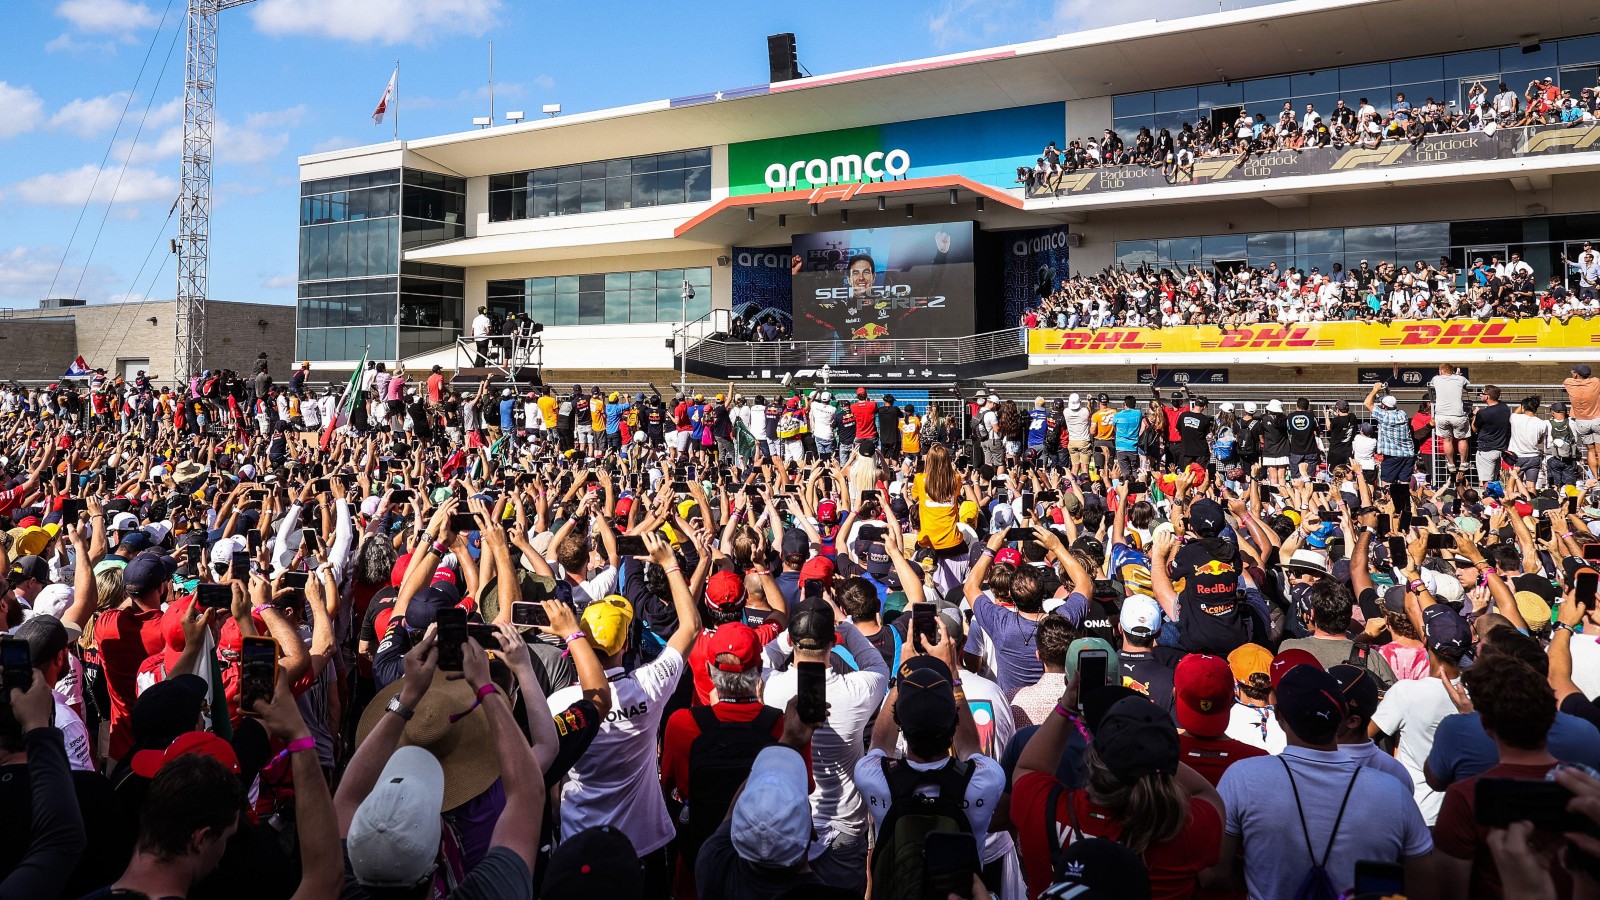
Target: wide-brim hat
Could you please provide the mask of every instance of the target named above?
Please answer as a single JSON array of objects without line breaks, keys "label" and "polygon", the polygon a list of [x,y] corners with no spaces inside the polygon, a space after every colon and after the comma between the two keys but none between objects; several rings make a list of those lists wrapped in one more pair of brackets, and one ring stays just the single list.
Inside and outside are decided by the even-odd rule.
[{"label": "wide-brim hat", "polygon": [[[482,794],[500,777],[500,762],[486,711],[480,705],[452,723],[449,718],[474,706],[475,693],[464,678],[451,679],[446,672],[436,670],[429,688],[418,703],[411,720],[406,723],[397,746],[416,746],[431,752],[443,768],[445,783],[442,811],[451,810]],[[403,677],[380,690],[367,707],[358,725],[357,745],[364,741],[384,714],[391,698],[397,696],[404,682]]]}]

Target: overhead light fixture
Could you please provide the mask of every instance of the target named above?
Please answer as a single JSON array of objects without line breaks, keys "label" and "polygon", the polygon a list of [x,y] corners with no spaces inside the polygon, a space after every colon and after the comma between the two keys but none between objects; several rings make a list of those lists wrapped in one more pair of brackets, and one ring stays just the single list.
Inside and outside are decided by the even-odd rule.
[{"label": "overhead light fixture", "polygon": [[950,205],[958,205],[958,190],[952,187],[948,192]]},{"label": "overhead light fixture", "polygon": [[778,217],[778,223],[781,228],[786,227],[787,219],[786,214],[780,214]]},{"label": "overhead light fixture", "polygon": [[481,117],[473,117],[472,122],[473,126],[487,127],[493,123],[491,117],[483,116]]},{"label": "overhead light fixture", "polygon": [[818,211],[819,205],[815,203],[810,204],[810,214],[814,217],[818,215]]},{"label": "overhead light fixture", "polygon": [[524,111],[519,110],[517,111],[510,111],[505,114],[506,121],[513,123],[522,121],[525,117]]},{"label": "overhead light fixture", "polygon": [[985,198],[979,195],[976,199],[976,210],[980,213],[985,212]]},{"label": "overhead light fixture", "polygon": [[886,211],[886,197],[880,196],[877,199],[877,207],[880,212]]},{"label": "overhead light fixture", "polygon": [[753,207],[751,208],[747,208],[747,221],[754,222],[756,218],[756,213]]},{"label": "overhead light fixture", "polygon": [[907,203],[905,210],[905,214],[906,218],[914,218],[914,208],[913,204]]},{"label": "overhead light fixture", "polygon": [[841,209],[841,222],[848,223],[849,219],[849,209]]}]

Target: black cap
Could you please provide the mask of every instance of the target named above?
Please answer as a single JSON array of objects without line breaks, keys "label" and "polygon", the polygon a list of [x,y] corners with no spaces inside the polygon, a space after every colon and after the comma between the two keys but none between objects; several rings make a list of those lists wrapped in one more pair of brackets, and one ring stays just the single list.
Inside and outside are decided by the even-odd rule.
[{"label": "black cap", "polygon": [[[1057,857],[1052,889],[1045,892],[1044,897],[1069,897],[1075,900],[1150,900],[1151,894],[1148,871],[1140,857],[1123,844],[1104,838],[1089,837],[1079,839],[1063,849]],[[1056,887],[1067,887],[1064,891],[1056,892]]]},{"label": "black cap", "polygon": [[26,555],[12,561],[9,571],[9,579],[14,586],[21,581],[32,579],[46,585],[51,584],[52,580],[48,565],[43,559],[35,555]]},{"label": "black cap", "polygon": [[1171,716],[1143,696],[1128,696],[1114,702],[1094,730],[1094,747],[1100,758],[1116,776],[1128,782],[1156,772],[1176,774],[1180,752],[1178,736]]},{"label": "black cap", "polygon": [[1332,666],[1327,671],[1340,685],[1349,714],[1359,715],[1365,719],[1370,719],[1375,712],[1379,701],[1379,689],[1376,681],[1366,669],[1349,663]]},{"label": "black cap", "polygon": [[154,684],[138,696],[130,715],[130,724],[136,746],[140,748],[165,748],[179,735],[196,729],[203,704],[209,692],[206,682],[195,674],[182,674]]},{"label": "black cap", "polygon": [[67,647],[70,639],[66,628],[56,616],[41,613],[28,619],[13,632],[13,636],[25,641],[29,647],[32,664],[37,666],[52,658]]},{"label": "black cap", "polygon": [[1226,521],[1222,507],[1213,500],[1204,498],[1191,505],[1189,512],[1189,523],[1193,530],[1203,538],[1217,537],[1226,526]]},{"label": "black cap", "polygon": [[1349,712],[1340,683],[1330,673],[1310,665],[1296,665],[1285,673],[1275,688],[1275,708],[1285,724],[1299,738],[1311,743],[1322,743],[1333,738],[1340,724]]},{"label": "black cap", "polygon": [[910,733],[937,731],[953,727],[957,720],[957,710],[951,673],[945,663],[931,656],[917,655],[902,662],[898,674],[899,689],[894,714],[903,731]]},{"label": "black cap", "polygon": [[593,900],[597,898],[636,898],[642,896],[643,876],[637,853],[629,838],[621,831],[610,826],[595,826],[580,832],[557,845],[548,862],[539,896],[548,900]]}]

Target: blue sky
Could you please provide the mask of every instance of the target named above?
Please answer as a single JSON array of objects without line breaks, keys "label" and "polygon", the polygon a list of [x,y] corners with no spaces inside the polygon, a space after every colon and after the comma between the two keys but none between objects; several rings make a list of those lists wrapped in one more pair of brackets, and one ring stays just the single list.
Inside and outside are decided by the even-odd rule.
[{"label": "blue sky", "polygon": [[[496,114],[558,101],[570,113],[766,81],[766,34],[795,31],[802,65],[817,74],[1029,39],[1125,21],[1214,12],[1211,0],[1131,0],[1114,4],[1074,0],[879,0],[866,6],[846,0],[728,5],[700,0],[623,5],[517,0],[262,0],[221,14],[210,295],[222,299],[292,303],[296,265],[297,155],[389,139],[390,125],[375,127],[369,117],[397,59],[401,64],[401,136],[420,137],[469,128],[472,115],[487,115],[487,42],[495,41]],[[45,295],[82,297],[94,302],[170,298],[175,288],[168,213],[178,192],[183,64],[183,0],[94,0],[10,0],[0,62],[0,307],[34,308]],[[125,105],[128,114],[115,141],[111,139]],[[132,90],[147,52],[144,80]]]}]

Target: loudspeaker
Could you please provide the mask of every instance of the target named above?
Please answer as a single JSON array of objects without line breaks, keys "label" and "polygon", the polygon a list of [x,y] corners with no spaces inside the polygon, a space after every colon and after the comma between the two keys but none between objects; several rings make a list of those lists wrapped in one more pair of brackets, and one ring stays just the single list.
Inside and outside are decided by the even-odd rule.
[{"label": "loudspeaker", "polygon": [[769,79],[772,83],[798,79],[800,75],[798,66],[795,37],[793,33],[782,33],[768,36],[769,62]]}]

